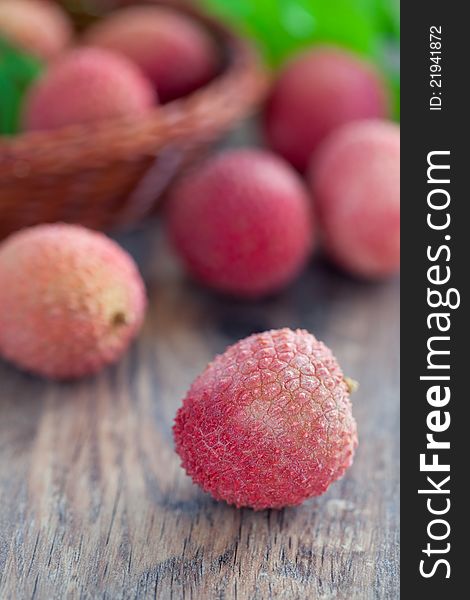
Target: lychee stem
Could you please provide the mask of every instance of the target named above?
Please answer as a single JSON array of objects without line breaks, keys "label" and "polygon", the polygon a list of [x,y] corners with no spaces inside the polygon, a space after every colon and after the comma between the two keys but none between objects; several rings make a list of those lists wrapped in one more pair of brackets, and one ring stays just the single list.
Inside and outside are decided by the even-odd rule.
[{"label": "lychee stem", "polygon": [[349,394],[350,393],[351,394],[357,391],[359,387],[359,383],[355,380],[351,378],[345,376],[344,380],[347,386]]},{"label": "lychee stem", "polygon": [[112,324],[114,327],[118,327],[129,324],[126,316],[124,312],[116,312],[113,316],[112,320]]}]

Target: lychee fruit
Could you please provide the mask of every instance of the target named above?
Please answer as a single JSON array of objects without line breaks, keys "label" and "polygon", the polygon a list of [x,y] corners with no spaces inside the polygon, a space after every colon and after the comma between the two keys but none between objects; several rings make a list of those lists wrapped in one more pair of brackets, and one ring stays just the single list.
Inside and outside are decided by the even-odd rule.
[{"label": "lychee fruit", "polygon": [[86,43],[119,52],[135,62],[153,82],[163,103],[187,95],[205,84],[216,74],[217,68],[218,49],[213,39],[200,25],[188,17],[169,8],[154,6],[139,6],[124,8],[91,27],[85,37]]},{"label": "lychee fruit", "polygon": [[276,156],[261,150],[240,149],[224,152],[184,179],[170,198],[168,210],[168,227],[173,246],[189,272],[194,278],[216,290],[239,297],[254,298],[278,291],[292,281],[304,266],[310,255],[314,235],[311,205],[302,181],[289,165]]},{"label": "lychee fruit", "polygon": [[75,225],[55,224],[38,226],[15,233],[0,245],[0,354],[21,368],[39,375],[56,379],[68,379],[93,374],[105,366],[116,361],[124,352],[141,327],[146,305],[146,297],[143,282],[131,257],[114,242],[103,235]]},{"label": "lychee fruit", "polygon": [[156,95],[150,83],[135,65],[124,57],[105,50],[90,48],[85,48],[72,51],[55,63],[50,68],[30,89],[26,99],[24,113],[24,126],[26,130],[42,130],[55,129],[75,124],[80,124],[122,117],[137,117],[148,113],[156,101]]},{"label": "lychee fruit", "polygon": [[215,359],[193,383],[177,414],[174,427],[176,447],[184,468],[194,481],[215,498],[240,507],[250,507],[258,510],[296,505],[311,497],[324,493],[332,482],[340,478],[351,464],[357,443],[357,434],[349,397],[350,387],[331,351],[307,331],[282,329],[253,335],[236,343]]},{"label": "lychee fruit", "polygon": [[373,279],[385,277],[398,271],[400,264],[400,131],[397,125],[388,121],[369,120],[347,124],[334,132],[319,149],[310,174],[311,187],[323,231],[326,251],[339,266],[357,276]]},{"label": "lychee fruit", "polygon": [[72,40],[72,29],[71,24],[64,11],[55,3],[45,0],[0,0],[0,37],[4,36],[9,42],[42,59],[48,61],[57,57]]},{"label": "lychee fruit", "polygon": [[271,147],[303,173],[308,166],[311,158],[321,141],[337,127],[350,121],[358,119],[386,117],[388,112],[388,96],[384,82],[373,66],[365,61],[346,51],[328,47],[320,47],[298,56],[286,66],[275,85],[265,110],[265,128],[267,140]]}]

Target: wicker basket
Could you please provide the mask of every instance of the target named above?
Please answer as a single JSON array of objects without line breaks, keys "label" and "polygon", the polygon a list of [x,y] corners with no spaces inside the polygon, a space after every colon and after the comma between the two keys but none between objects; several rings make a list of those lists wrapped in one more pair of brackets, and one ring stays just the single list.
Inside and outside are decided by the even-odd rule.
[{"label": "wicker basket", "polygon": [[[57,131],[28,133],[0,140],[0,238],[20,228],[43,222],[73,222],[97,229],[111,229],[131,226],[152,211],[161,197],[180,174],[201,155],[205,149],[238,121],[248,115],[261,100],[266,89],[267,78],[256,55],[246,42],[236,37],[222,25],[190,8],[180,6],[181,10],[188,12],[211,30],[220,43],[225,64],[219,76],[204,88],[185,98],[157,108],[143,118],[104,122],[99,124],[68,127]],[[175,6],[174,0],[163,2]]]}]

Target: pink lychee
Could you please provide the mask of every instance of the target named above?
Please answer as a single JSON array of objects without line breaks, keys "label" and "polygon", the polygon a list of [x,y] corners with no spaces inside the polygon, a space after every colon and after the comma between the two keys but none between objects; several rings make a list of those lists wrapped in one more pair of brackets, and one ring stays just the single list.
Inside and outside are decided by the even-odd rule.
[{"label": "pink lychee", "polygon": [[80,124],[122,117],[138,117],[148,113],[156,101],[155,93],[151,85],[137,67],[126,58],[106,50],[87,48],[72,51],[55,63],[50,68],[31,88],[26,99],[24,113],[24,127],[28,130],[42,130],[59,128],[74,124]]},{"label": "pink lychee", "polygon": [[274,87],[272,94],[267,104],[265,116],[265,127],[267,139],[273,150],[279,153],[301,171],[305,171],[313,154],[322,140],[337,127],[350,121],[358,119],[386,117],[388,110],[388,101],[385,85],[379,74],[372,65],[344,50],[327,47],[320,47],[300,55],[286,65]]},{"label": "pink lychee", "polygon": [[330,350],[307,331],[282,329],[253,335],[236,343],[215,359],[193,383],[177,414],[174,429],[176,448],[184,468],[194,481],[215,498],[240,507],[247,506],[258,510],[296,505],[311,497],[324,493],[331,483],[340,478],[351,464],[357,441],[357,434],[349,397],[350,386]]},{"label": "pink lychee", "polygon": [[121,9],[90,28],[85,37],[86,43],[119,52],[135,62],[151,80],[155,85],[162,102],[167,102],[188,94],[208,82],[216,74],[218,59],[218,50],[214,41],[206,31],[195,21],[184,15],[166,7],[152,6],[138,6]]},{"label": "pink lychee", "polygon": [[355,275],[372,279],[385,277],[398,271],[400,263],[400,131],[397,125],[387,121],[369,120],[345,125],[330,136],[319,150],[310,174],[311,188],[324,234],[326,250],[338,265]]},{"label": "pink lychee", "polygon": [[287,163],[266,151],[242,149],[224,152],[190,175],[177,187],[169,202],[168,221],[169,231],[174,247],[187,269],[196,279],[217,290],[240,297],[257,297],[278,291],[293,280],[304,266],[310,254],[314,235],[311,205],[303,183]]},{"label": "pink lychee", "polygon": [[143,282],[131,257],[114,242],[103,235],[75,225],[54,224],[38,226],[18,232],[5,240],[0,247],[0,355],[24,369],[49,378],[66,379],[89,375],[114,362],[121,356],[137,333],[142,323],[146,304],[146,297]]},{"label": "pink lychee", "polygon": [[48,61],[57,57],[71,41],[72,35],[72,27],[64,11],[55,3],[45,0],[0,0],[0,37],[4,36],[11,43],[43,59]]}]

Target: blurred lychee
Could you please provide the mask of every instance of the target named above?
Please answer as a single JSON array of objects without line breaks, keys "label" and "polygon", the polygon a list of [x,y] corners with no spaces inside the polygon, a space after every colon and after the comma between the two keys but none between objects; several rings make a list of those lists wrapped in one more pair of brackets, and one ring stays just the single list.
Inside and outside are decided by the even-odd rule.
[{"label": "blurred lychee", "polygon": [[240,149],[225,152],[213,159],[182,181],[170,198],[168,216],[169,231],[175,249],[189,272],[198,280],[215,289],[235,296],[253,298],[279,291],[296,277],[305,264],[310,254],[315,235],[310,201],[303,183],[293,169],[281,159],[267,152],[259,150]]},{"label": "blurred lychee", "polygon": [[205,30],[194,20],[170,8],[158,6],[138,6],[124,8],[112,14],[90,28],[85,37],[86,43],[122,53],[138,65],[154,84],[162,102],[167,102],[190,93],[209,81],[216,73],[218,61],[218,51],[215,42]]},{"label": "blurred lychee", "polygon": [[54,64],[30,89],[25,101],[24,116],[24,127],[28,130],[41,130],[54,129],[74,124],[80,124],[122,117],[136,117],[148,113],[156,101],[156,96],[151,85],[137,67],[126,58],[106,50],[91,48],[84,48],[70,52]]},{"label": "blurred lychee", "polygon": [[114,362],[121,356],[137,333],[143,321],[146,299],[143,282],[131,257],[114,242],[103,235],[74,225],[55,224],[38,226],[18,232],[5,240],[0,247],[0,355],[22,368],[43,376],[58,379],[74,378],[95,373],[106,365]]},{"label": "blurred lychee", "polygon": [[400,131],[397,125],[388,121],[368,120],[348,124],[334,132],[319,149],[311,168],[310,178],[312,193],[324,234],[326,250],[334,261],[344,269],[358,276],[372,279],[385,277],[398,271],[400,263]]},{"label": "blurred lychee", "polygon": [[40,58],[48,61],[57,57],[71,41],[72,35],[72,26],[65,12],[56,4],[47,0],[0,0],[0,36],[4,36],[9,42],[35,55]]},{"label": "blurred lychee", "polygon": [[272,148],[279,153],[301,171],[305,171],[320,142],[337,127],[353,120],[386,116],[388,111],[388,100],[385,84],[380,75],[372,65],[350,53],[338,48],[320,47],[300,55],[286,65],[274,87],[266,108],[265,125],[267,140]]}]

